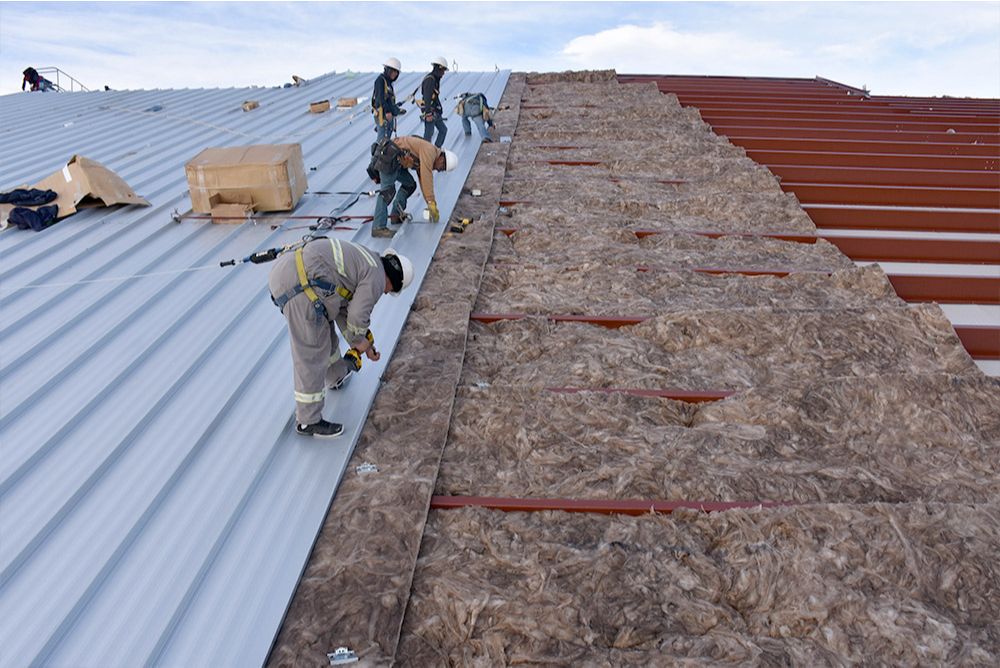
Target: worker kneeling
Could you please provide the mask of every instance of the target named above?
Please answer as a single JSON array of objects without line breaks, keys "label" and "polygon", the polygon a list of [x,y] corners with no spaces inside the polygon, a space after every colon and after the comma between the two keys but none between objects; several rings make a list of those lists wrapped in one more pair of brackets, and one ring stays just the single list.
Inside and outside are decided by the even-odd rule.
[{"label": "worker kneeling", "polygon": [[[321,237],[309,241],[296,251],[281,254],[270,274],[269,285],[272,298],[287,320],[290,336],[294,378],[297,433],[319,437],[334,437],[343,432],[343,425],[323,420],[322,413],[327,388],[337,390],[344,386],[352,372],[361,370],[363,355],[373,362],[381,359],[369,327],[372,310],[380,297],[386,293],[398,294],[413,281],[413,266],[407,258],[388,248],[381,257],[364,246],[345,241]],[[341,357],[336,328],[340,329],[350,349]]]},{"label": "worker kneeling", "polygon": [[[417,170],[421,191],[428,206],[430,222],[438,223],[440,216],[434,192],[433,171],[452,171],[457,165],[459,157],[452,151],[439,149],[429,142],[417,137],[398,137],[394,139],[384,138],[372,147],[372,158],[367,170],[370,178],[378,184],[380,188],[375,207],[371,233],[373,237],[392,237],[396,232],[386,226],[390,220],[395,224],[404,223],[406,203],[409,197],[416,189],[416,184],[408,169]],[[401,185],[397,193],[396,186],[397,182]]]}]

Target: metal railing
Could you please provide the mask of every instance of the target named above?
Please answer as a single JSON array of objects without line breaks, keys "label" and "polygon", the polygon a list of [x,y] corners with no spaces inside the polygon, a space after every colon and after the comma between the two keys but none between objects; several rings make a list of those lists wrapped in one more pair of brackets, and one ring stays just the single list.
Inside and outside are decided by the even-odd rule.
[{"label": "metal railing", "polygon": [[56,90],[61,92],[90,91],[83,84],[73,77],[56,67],[44,67],[42,68],[37,68],[37,72],[42,76],[51,82]]}]

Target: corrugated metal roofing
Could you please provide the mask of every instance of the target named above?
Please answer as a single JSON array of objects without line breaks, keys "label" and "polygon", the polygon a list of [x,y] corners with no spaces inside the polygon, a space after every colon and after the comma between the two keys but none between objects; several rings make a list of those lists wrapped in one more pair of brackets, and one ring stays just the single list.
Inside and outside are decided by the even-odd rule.
[{"label": "corrugated metal roofing", "polygon": [[[0,234],[0,443],[0,653],[5,663],[61,665],[250,665],[264,662],[365,418],[423,275],[480,144],[463,136],[460,119],[452,114],[446,146],[460,154],[459,170],[435,178],[442,224],[409,224],[392,244],[413,259],[419,278],[401,297],[380,299],[372,322],[384,359],[366,366],[344,394],[330,394],[324,415],[345,424],[345,435],[332,442],[298,437],[293,432],[291,366],[284,320],[267,297],[268,264],[219,268],[217,262],[296,240],[310,221],[291,221],[276,231],[268,224],[215,225],[195,220],[172,221],[171,212],[190,209],[183,164],[207,146],[300,142],[309,174],[309,188],[294,215],[325,216],[350,198],[309,193],[372,188],[364,171],[373,134],[365,101],[352,112],[307,113],[309,101],[370,95],[374,75],[325,75],[300,88],[148,91],[13,95],[0,98],[5,154],[0,181],[3,190],[37,180],[58,169],[75,153],[100,161],[121,176],[154,206],[85,210],[40,233],[9,230]],[[499,101],[510,72],[450,73],[442,81],[442,97],[473,89]],[[352,231],[328,232],[382,251],[389,240],[371,240],[366,224]],[[403,74],[395,87],[401,98],[418,85],[422,73]],[[400,123],[400,134],[418,133],[419,118],[412,112]],[[364,195],[346,214],[369,215],[374,201]],[[261,108],[243,113],[241,103],[258,99]],[[418,193],[408,209],[419,214],[424,205]]]},{"label": "corrugated metal roofing", "polygon": [[[782,179],[782,189],[794,193],[823,235],[832,240],[850,229],[850,236],[884,237],[889,229],[901,254],[879,258],[879,264],[891,275],[905,276],[913,284],[930,283],[935,275],[959,278],[972,277],[979,281],[1000,282],[1000,264],[968,258],[954,258],[945,263],[907,261],[905,250],[908,239],[927,238],[962,240],[980,256],[996,257],[1000,246],[1000,99],[920,98],[870,95],[867,91],[824,79],[620,75],[621,83],[655,82],[662,92],[675,93],[682,104],[697,107],[707,123]],[[988,357],[976,361],[988,373],[1000,376],[1000,292],[974,309],[943,305],[955,326],[989,327],[993,344]]]}]

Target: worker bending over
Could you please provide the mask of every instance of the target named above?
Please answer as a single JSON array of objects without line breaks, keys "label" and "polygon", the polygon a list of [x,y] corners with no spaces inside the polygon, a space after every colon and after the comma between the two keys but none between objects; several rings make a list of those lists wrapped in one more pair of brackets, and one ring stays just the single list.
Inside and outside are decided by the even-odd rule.
[{"label": "worker bending over", "polygon": [[384,71],[375,80],[371,104],[378,140],[391,136],[395,131],[398,116],[404,115],[406,111],[397,105],[393,83],[398,79],[401,69],[400,61],[396,58],[388,58],[384,63]]},{"label": "worker bending over", "polygon": [[[310,240],[297,250],[281,254],[269,275],[269,287],[272,298],[287,320],[291,342],[296,408],[296,430],[299,434],[329,438],[341,434],[344,426],[322,419],[326,388],[338,390],[347,382],[350,373],[360,370],[362,354],[372,361],[380,359],[370,327],[372,309],[384,293],[398,294],[413,281],[413,268],[410,260],[389,248],[381,257],[364,246],[345,241],[321,237]],[[350,348],[342,357],[335,328],[339,328]]]},{"label": "worker bending over", "polygon": [[465,136],[471,136],[471,123],[475,124],[483,142],[493,142],[487,127],[493,127],[492,112],[488,105],[487,99],[483,93],[465,93],[460,96],[456,111],[461,117]]},{"label": "worker bending over", "polygon": [[442,147],[447,133],[447,127],[443,119],[443,109],[440,98],[440,81],[444,74],[448,70],[447,61],[444,57],[439,57],[432,60],[432,71],[425,76],[421,85],[422,100],[419,105],[422,110],[424,125],[424,140],[431,141],[436,127],[438,135],[434,143],[438,148]]},{"label": "worker bending over", "polygon": [[[404,136],[393,139],[385,139],[374,146],[372,159],[367,173],[381,188],[376,200],[371,233],[373,237],[392,237],[396,231],[387,227],[389,221],[395,224],[403,223],[407,200],[416,189],[416,184],[408,170],[413,169],[417,171],[421,190],[428,207],[431,222],[439,222],[440,216],[434,192],[433,171],[451,171],[457,166],[458,158],[454,152],[440,149],[428,142],[417,137]],[[397,192],[396,182],[401,184]]]}]

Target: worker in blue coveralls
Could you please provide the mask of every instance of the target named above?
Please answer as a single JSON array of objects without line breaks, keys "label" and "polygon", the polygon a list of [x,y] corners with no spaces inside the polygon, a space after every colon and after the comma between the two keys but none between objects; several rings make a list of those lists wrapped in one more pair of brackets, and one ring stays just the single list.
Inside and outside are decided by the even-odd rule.
[{"label": "worker in blue coveralls", "polygon": [[400,75],[401,67],[400,61],[396,58],[390,56],[384,63],[384,70],[375,80],[371,103],[377,135],[377,140],[392,136],[396,128],[397,118],[407,112],[397,105],[393,85]]},{"label": "worker in blue coveralls", "polygon": [[439,133],[434,141],[434,145],[440,149],[443,145],[447,132],[447,127],[443,119],[443,109],[440,98],[440,81],[444,74],[448,70],[447,61],[444,57],[439,57],[432,60],[432,71],[425,76],[421,85],[422,100],[418,103],[422,110],[422,116],[424,123],[424,133],[423,138],[427,141],[431,141],[436,128]]}]

